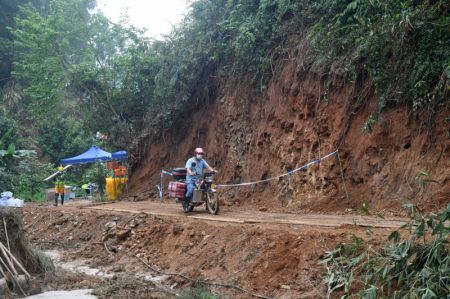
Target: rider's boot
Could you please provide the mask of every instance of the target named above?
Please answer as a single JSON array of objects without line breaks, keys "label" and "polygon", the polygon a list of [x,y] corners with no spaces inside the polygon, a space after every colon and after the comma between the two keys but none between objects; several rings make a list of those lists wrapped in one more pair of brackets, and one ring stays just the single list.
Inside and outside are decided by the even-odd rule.
[{"label": "rider's boot", "polygon": [[185,213],[188,213],[189,211],[188,209],[190,201],[190,198],[184,198],[183,203],[183,209]]}]

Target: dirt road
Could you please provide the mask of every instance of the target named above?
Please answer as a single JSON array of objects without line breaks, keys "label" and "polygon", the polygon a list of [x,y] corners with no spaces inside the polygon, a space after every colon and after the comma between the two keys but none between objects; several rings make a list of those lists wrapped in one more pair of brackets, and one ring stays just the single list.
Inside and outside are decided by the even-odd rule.
[{"label": "dirt road", "polygon": [[[327,289],[323,282],[324,267],[320,264],[324,252],[331,250],[338,244],[348,244],[357,237],[372,246],[381,246],[393,229],[401,225],[407,220],[399,218],[382,219],[370,216],[273,213],[250,210],[235,206],[230,207],[224,206],[219,215],[209,215],[202,206],[187,215],[183,212],[180,204],[148,201],[136,202],[123,202],[95,205],[88,201],[71,201],[62,207],[47,205],[27,205],[23,210],[25,229],[30,240],[48,250],[64,250],[63,259],[67,262],[77,261],[87,267],[97,269],[119,278],[106,280],[113,290],[130,275],[150,272],[143,261],[155,268],[170,272],[178,272],[193,278],[223,283],[233,283],[253,292],[276,298],[325,298]],[[161,290],[145,281],[137,289],[134,278],[129,288],[121,289],[126,298],[146,298],[150,287],[155,293]],[[174,275],[164,280],[163,287],[177,293],[193,286],[187,281]],[[216,293],[236,298],[249,298],[248,294],[231,289],[213,288]],[[76,285],[82,289],[92,285]],[[153,298],[169,298],[164,294]],[[371,225],[374,229],[363,227]]]},{"label": "dirt road", "polygon": [[343,225],[352,225],[391,228],[398,228],[408,221],[404,218],[382,218],[374,216],[346,215],[305,214],[274,213],[240,210],[235,208],[232,210],[225,208],[220,211],[218,215],[211,215],[206,212],[204,206],[198,207],[191,213],[186,214],[183,212],[180,204],[144,201],[142,202],[119,202],[101,205],[82,207],[86,209],[108,211],[122,212],[138,214],[143,213],[150,215],[174,217],[186,217],[199,220],[238,223],[257,223],[280,224],[320,226],[336,227]]}]

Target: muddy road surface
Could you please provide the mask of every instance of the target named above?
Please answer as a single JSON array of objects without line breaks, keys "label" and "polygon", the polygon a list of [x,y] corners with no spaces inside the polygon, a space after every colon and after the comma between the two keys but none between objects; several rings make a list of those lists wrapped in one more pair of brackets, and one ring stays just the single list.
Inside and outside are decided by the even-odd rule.
[{"label": "muddy road surface", "polygon": [[373,216],[349,215],[306,214],[273,213],[266,211],[264,212],[250,211],[234,207],[234,209],[226,208],[222,208],[218,215],[211,215],[205,212],[205,207],[201,206],[197,208],[191,213],[184,214],[180,204],[151,202],[145,201],[143,202],[118,202],[109,204],[93,206],[86,206],[85,209],[131,213],[144,213],[150,215],[174,217],[186,217],[191,220],[192,219],[209,221],[237,223],[246,224],[255,223],[299,225],[336,227],[348,224],[352,225],[378,227],[397,228],[406,223],[407,219],[398,217],[384,218]]},{"label": "muddy road surface", "polygon": [[180,205],[145,201],[141,202],[122,202],[94,206],[81,203],[64,206],[28,206],[23,209],[25,228],[30,241],[45,250],[57,251],[60,256],[60,263],[76,264],[82,269],[93,269],[90,274],[94,276],[99,272],[108,286],[99,293],[101,298],[173,298],[191,288],[202,286],[225,298],[251,298],[253,294],[273,298],[326,298],[326,288],[323,282],[324,267],[320,262],[324,252],[332,249],[340,242],[350,243],[356,235],[375,246],[382,244],[393,229],[402,225],[407,220],[399,218],[390,219],[353,215],[302,215],[244,211],[237,208],[224,207],[218,216],[210,215],[202,207],[186,215]]}]

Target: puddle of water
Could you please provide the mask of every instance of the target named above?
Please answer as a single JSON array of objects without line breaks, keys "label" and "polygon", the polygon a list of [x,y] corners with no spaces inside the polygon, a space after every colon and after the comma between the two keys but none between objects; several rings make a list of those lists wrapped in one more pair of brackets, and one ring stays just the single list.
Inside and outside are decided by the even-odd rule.
[{"label": "puddle of water", "polygon": [[44,252],[49,256],[50,256],[56,266],[65,270],[68,270],[73,272],[80,273],[92,276],[96,276],[104,278],[110,278],[114,276],[114,274],[106,272],[100,269],[87,266],[83,260],[80,260],[68,262],[61,261],[61,255],[58,251],[53,250]]},{"label": "puddle of water", "polygon": [[154,276],[150,274],[146,273],[137,273],[135,276],[138,278],[140,278],[146,281],[150,281],[156,283],[160,283],[167,279],[170,276],[164,275],[158,276]]},{"label": "puddle of water", "polygon": [[[79,260],[67,262],[61,260],[61,252],[54,250],[44,251],[53,261],[56,266],[65,270],[83,274],[105,278],[111,278],[115,275],[113,273],[109,273],[101,269],[88,266],[84,260]],[[146,281],[150,281],[156,283],[161,286],[163,281],[169,277],[165,275],[159,275],[155,276],[154,273],[146,272],[138,272],[133,275],[137,278],[140,278]]]},{"label": "puddle of water", "polygon": [[66,262],[58,264],[57,262],[57,265],[63,269],[72,271],[85,274],[87,275],[100,277],[105,278],[111,278],[115,275],[111,273],[108,273],[100,269],[96,268],[92,268],[88,266],[84,265],[85,264],[81,261],[78,262],[76,261],[72,262]]},{"label": "puddle of water", "polygon": [[69,299],[97,299],[97,297],[93,295],[91,295],[92,289],[79,289],[81,290],[61,291],[53,291],[45,292],[40,294],[27,297],[24,298],[26,299],[62,299],[60,298]]}]

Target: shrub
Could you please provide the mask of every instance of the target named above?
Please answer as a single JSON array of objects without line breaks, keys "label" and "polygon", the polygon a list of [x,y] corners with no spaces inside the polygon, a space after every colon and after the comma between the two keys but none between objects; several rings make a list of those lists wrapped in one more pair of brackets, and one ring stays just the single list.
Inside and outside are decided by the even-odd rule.
[{"label": "shrub", "polygon": [[[323,262],[328,270],[324,280],[328,287],[328,298],[336,291],[343,289],[344,294],[343,298],[347,298],[351,295],[357,293],[362,298],[445,298],[450,292],[450,251],[449,240],[450,228],[449,224],[450,216],[450,203],[445,210],[438,214],[431,214],[425,217],[412,205],[406,205],[410,213],[411,221],[402,227],[410,232],[409,236],[402,241],[400,231],[393,231],[388,238],[390,242],[382,247],[377,249],[363,242],[362,238],[354,237],[352,243],[347,245],[340,244],[333,250],[325,253]],[[356,289],[360,289],[359,294]]]}]

